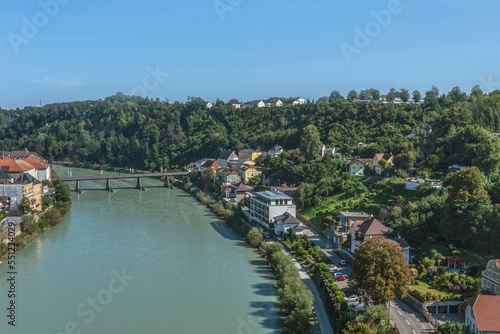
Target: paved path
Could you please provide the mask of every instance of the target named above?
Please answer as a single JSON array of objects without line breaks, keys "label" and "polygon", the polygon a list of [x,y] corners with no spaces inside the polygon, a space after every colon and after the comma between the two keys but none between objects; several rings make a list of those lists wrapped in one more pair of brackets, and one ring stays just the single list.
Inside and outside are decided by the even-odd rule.
[{"label": "paved path", "polygon": [[322,334],[335,334],[329,322],[328,315],[322,300],[316,286],[306,271],[301,264],[296,261],[289,253],[287,253],[298,270],[301,278],[313,295],[313,304],[316,314],[316,315],[320,328]]}]

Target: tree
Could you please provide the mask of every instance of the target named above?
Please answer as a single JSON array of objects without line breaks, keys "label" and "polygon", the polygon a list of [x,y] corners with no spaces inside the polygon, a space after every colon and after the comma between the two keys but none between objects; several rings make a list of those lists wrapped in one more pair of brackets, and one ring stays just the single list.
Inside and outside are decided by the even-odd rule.
[{"label": "tree", "polygon": [[407,103],[408,102],[410,97],[409,90],[405,88],[401,88],[400,91],[400,96],[403,103]]},{"label": "tree", "polygon": [[380,99],[380,94],[379,90],[373,89],[372,92],[371,96],[374,101],[379,101]]},{"label": "tree", "polygon": [[455,102],[462,102],[467,100],[467,97],[465,93],[461,91],[459,87],[457,86],[455,86],[448,94],[449,97]]},{"label": "tree", "polygon": [[342,100],[345,98],[337,91],[332,91],[329,97],[329,101],[331,102],[335,100]]},{"label": "tree", "polygon": [[391,300],[404,297],[407,293],[407,285],[411,278],[408,265],[400,250],[399,244],[386,238],[373,238],[365,241],[360,245],[356,251],[356,256],[352,268],[351,278],[348,284],[350,289],[358,294],[359,297],[367,303],[371,303],[375,305],[384,305]]},{"label": "tree", "polygon": [[[449,186],[449,195],[446,200],[444,206],[445,220],[443,224],[439,224],[442,228],[441,234],[445,237],[447,241],[456,241],[464,245],[471,247],[477,246],[476,242],[479,236],[484,233],[486,217],[492,209],[491,202],[485,187],[481,173],[477,167],[470,167],[453,173],[446,181]],[[454,233],[454,231],[460,231],[460,233]]]},{"label": "tree", "polygon": [[478,98],[482,96],[483,96],[483,92],[479,85],[475,85],[472,89],[470,95],[475,97]]},{"label": "tree", "polygon": [[256,176],[252,176],[248,181],[248,184],[252,186],[255,186],[260,184],[261,182],[261,175],[254,175]]},{"label": "tree", "polygon": [[418,90],[414,90],[416,91],[413,91],[412,96],[413,94],[413,99],[414,103],[419,103],[419,102],[421,98],[421,94]]},{"label": "tree", "polygon": [[351,90],[348,94],[347,96],[347,100],[352,101],[357,99],[358,97],[358,95],[356,91],[355,90]]},{"label": "tree", "polygon": [[318,130],[315,125],[309,124],[311,125],[306,126],[301,137],[300,148],[301,152],[307,160],[313,160],[319,157],[319,151],[322,144],[320,140],[320,135]]},{"label": "tree", "polygon": [[392,87],[386,96],[387,102],[391,103],[395,100],[396,96],[396,90],[393,88]]},{"label": "tree", "polygon": [[397,332],[393,325],[390,322],[389,312],[385,305],[373,305],[367,307],[364,312],[357,314],[354,321],[360,323],[364,323],[370,326],[370,328],[374,329],[377,334],[397,334]]},{"label": "tree", "polygon": [[439,325],[438,329],[441,334],[470,334],[469,327],[462,323],[450,322],[449,323],[448,321],[443,324]]},{"label": "tree", "polygon": [[356,323],[352,324],[349,324],[342,332],[342,334],[376,334],[376,333],[368,324],[362,323]]},{"label": "tree", "polygon": [[262,228],[252,227],[248,233],[246,237],[247,242],[253,247],[258,247],[262,243],[264,239],[263,236],[263,232]]}]

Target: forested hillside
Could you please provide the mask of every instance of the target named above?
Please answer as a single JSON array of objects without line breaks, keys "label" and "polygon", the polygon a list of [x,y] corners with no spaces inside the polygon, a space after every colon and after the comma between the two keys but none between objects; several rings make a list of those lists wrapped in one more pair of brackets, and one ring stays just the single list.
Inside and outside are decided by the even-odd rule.
[{"label": "forested hillside", "polygon": [[[134,96],[130,97],[119,93],[103,100],[53,104],[42,107],[16,111],[19,117],[14,117],[10,110],[8,117],[2,116],[0,130],[0,148],[7,150],[25,148],[38,152],[49,160],[69,160],[156,170],[161,166],[178,168],[195,159],[207,156],[215,156],[223,149],[259,148],[266,149],[278,143],[286,149],[297,149],[303,129],[311,123],[318,128],[321,141],[328,146],[338,147],[345,153],[370,156],[375,152],[392,152],[395,156],[395,168],[411,172],[415,167],[428,173],[443,172],[453,163],[475,165],[488,174],[498,168],[498,142],[491,134],[500,131],[500,95],[465,94],[455,89],[450,93],[439,96],[435,91],[428,91],[424,104],[362,103],[332,97],[329,104],[309,104],[290,107],[235,109],[218,101],[213,108],[207,109],[202,98],[192,98],[186,103],[171,103]],[[373,144],[353,152],[352,145],[359,142]],[[431,125],[433,131],[422,131],[422,123]]]}]

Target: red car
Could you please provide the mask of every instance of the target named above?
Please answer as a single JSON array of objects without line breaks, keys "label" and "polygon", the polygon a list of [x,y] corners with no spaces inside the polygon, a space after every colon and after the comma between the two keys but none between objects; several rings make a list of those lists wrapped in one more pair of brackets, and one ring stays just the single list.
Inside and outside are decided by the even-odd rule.
[{"label": "red car", "polygon": [[346,276],[342,275],[338,275],[335,277],[335,281],[343,281],[347,279]]}]

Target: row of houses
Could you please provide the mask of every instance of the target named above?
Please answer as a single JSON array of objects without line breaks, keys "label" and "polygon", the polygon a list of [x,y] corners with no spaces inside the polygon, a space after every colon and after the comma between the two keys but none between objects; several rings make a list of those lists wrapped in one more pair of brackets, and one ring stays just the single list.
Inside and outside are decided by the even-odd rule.
[{"label": "row of houses", "polygon": [[48,186],[43,186],[42,181],[46,180],[51,181],[51,166],[47,161],[35,153],[26,150],[22,151],[4,151],[0,152],[0,209],[6,214],[14,216],[23,214],[21,207],[23,199],[27,200],[26,202],[31,210],[36,212],[42,210],[42,196],[49,191]]},{"label": "row of houses", "polygon": [[[270,98],[266,100],[255,100],[246,102],[242,102],[236,99],[231,99],[226,103],[236,109],[247,108],[253,108],[276,107],[301,105],[308,103],[306,99],[300,97],[296,98],[279,98],[273,97],[275,98]],[[207,102],[206,107],[211,108],[215,105],[211,102]]]}]

